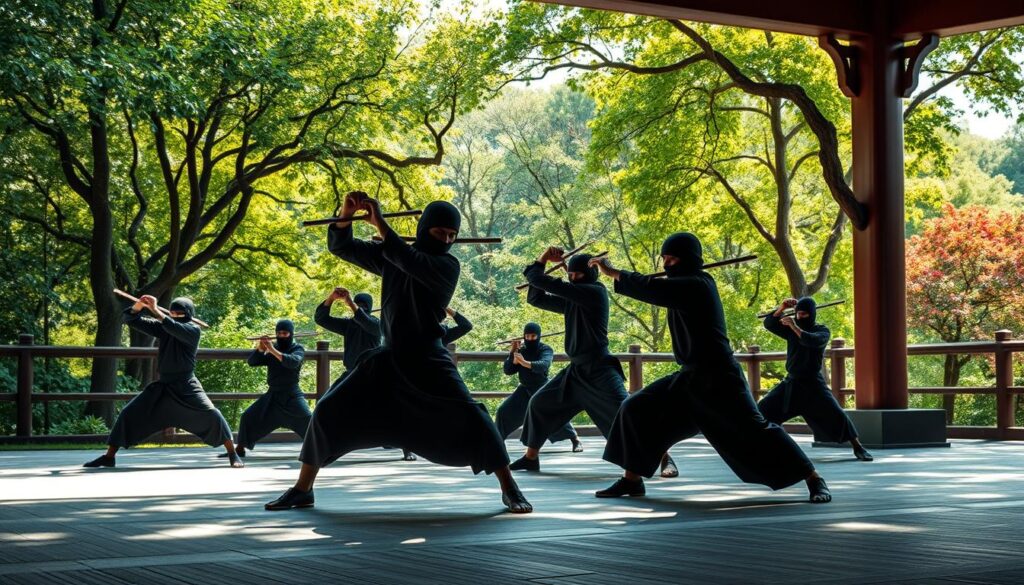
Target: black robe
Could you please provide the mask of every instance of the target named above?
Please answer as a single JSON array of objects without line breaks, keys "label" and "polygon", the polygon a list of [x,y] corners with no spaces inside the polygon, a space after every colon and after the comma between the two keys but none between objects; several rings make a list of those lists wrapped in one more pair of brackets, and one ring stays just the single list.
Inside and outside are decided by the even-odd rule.
[{"label": "black robe", "polygon": [[131,328],[156,338],[159,342],[157,359],[159,379],[149,384],[121,410],[108,438],[108,444],[117,447],[133,447],[164,428],[180,428],[197,436],[210,446],[219,446],[232,437],[229,425],[207,396],[194,374],[197,351],[201,335],[199,327],[193,322],[181,323],[169,317],[161,321],[135,313],[128,307],[124,313],[124,322]]},{"label": "black robe", "polygon": [[685,276],[660,279],[624,271],[614,285],[616,292],[644,302],[667,308],[674,355],[681,368],[679,372],[659,379],[628,398],[618,413],[603,455],[604,459],[636,474],[650,478],[657,470],[663,454],[675,443],[701,433],[743,482],[764,484],[776,490],[787,487],[808,477],[814,467],[799,447],[781,427],[766,420],[757,409],[739,365],[733,356],[726,334],[724,313],[716,284],[711,276],[703,272]]},{"label": "black robe", "polygon": [[347,371],[352,370],[358,363],[360,358],[365,352],[379,347],[381,340],[381,327],[380,320],[357,305],[357,309],[351,318],[334,317],[330,315],[331,307],[324,303],[317,305],[314,316],[314,322],[325,329],[332,332],[343,336],[344,342],[343,363]]},{"label": "black robe", "polygon": [[[506,375],[518,375],[519,383],[514,392],[501,403],[496,411],[495,420],[500,435],[506,439],[513,432],[523,426],[530,399],[547,381],[554,353],[551,347],[539,342],[532,346],[525,344],[520,347],[520,352],[524,358],[531,363],[531,367],[527,368],[515,363],[512,352],[506,357],[502,368]],[[555,442],[574,438],[577,434],[571,423],[567,423],[548,438],[551,442]]]},{"label": "black robe", "polygon": [[287,428],[304,438],[311,416],[311,412],[299,386],[299,376],[304,357],[304,346],[293,342],[286,350],[280,350],[284,357],[279,361],[276,357],[254,350],[246,362],[253,367],[267,366],[268,391],[247,408],[243,414],[239,425],[238,444],[247,449],[253,449],[256,443],[279,427]]},{"label": "black robe", "polygon": [[565,428],[575,415],[585,410],[602,434],[607,437],[616,413],[627,394],[623,383],[625,378],[620,363],[608,351],[607,327],[609,316],[609,300],[607,290],[600,282],[570,283],[545,275],[543,263],[536,262],[526,268],[524,274],[530,284],[527,299],[528,303],[538,308],[564,314],[565,348],[571,363],[536,392],[530,400],[521,440],[529,448],[540,448],[546,440]]},{"label": "black robe", "polygon": [[768,421],[779,424],[798,416],[803,417],[818,441],[844,443],[858,436],[855,426],[830,391],[822,370],[825,349],[830,337],[830,330],[823,325],[816,324],[799,336],[789,328],[782,325],[780,319],[773,314],[765,317],[764,328],[787,341],[786,378],[761,399],[757,406]]},{"label": "black robe", "polygon": [[328,232],[328,250],[344,259],[382,277],[382,326],[385,345],[364,355],[357,367],[317,403],[299,458],[302,462],[321,467],[356,449],[391,446],[407,449],[433,462],[451,466],[470,466],[475,473],[496,471],[507,465],[509,460],[502,441],[484,406],[472,399],[441,339],[444,331],[440,323],[457,284],[461,266],[452,254],[429,255],[402,241],[395,233],[389,232],[381,243],[354,240],[351,228],[331,227]]}]

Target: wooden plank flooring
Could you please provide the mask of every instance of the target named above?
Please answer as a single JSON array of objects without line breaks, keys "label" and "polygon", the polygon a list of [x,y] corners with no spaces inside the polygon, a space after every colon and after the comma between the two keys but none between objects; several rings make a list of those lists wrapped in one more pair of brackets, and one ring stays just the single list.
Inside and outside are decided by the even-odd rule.
[{"label": "wooden plank flooring", "polygon": [[[1024,444],[956,440],[951,449],[882,451],[874,463],[858,463],[844,450],[811,448],[806,439],[800,441],[828,480],[836,500],[831,505],[809,505],[802,485],[778,492],[739,483],[706,443],[695,439],[672,449],[683,475],[676,480],[649,480],[646,499],[596,500],[592,493],[617,477],[617,468],[600,460],[601,439],[587,437],[585,454],[572,454],[561,444],[545,449],[542,473],[516,476],[538,511],[528,516],[503,515],[494,478],[423,462],[401,462],[398,451],[375,450],[358,452],[321,472],[315,509],[270,513],[261,507],[291,484],[297,474],[297,443],[259,446],[242,470],[229,469],[216,450],[177,448],[123,451],[114,470],[83,470],[79,464],[97,454],[80,451],[0,452],[0,583],[108,584],[127,583],[401,583],[583,585],[635,583],[860,583],[943,584],[1022,583],[1024,574]],[[511,456],[519,456],[522,447],[510,440]]]}]

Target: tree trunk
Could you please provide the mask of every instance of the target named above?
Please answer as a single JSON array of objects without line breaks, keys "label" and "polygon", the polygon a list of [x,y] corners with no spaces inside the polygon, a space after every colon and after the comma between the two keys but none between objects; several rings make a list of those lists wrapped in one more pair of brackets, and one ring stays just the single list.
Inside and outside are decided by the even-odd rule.
[{"label": "tree trunk", "polygon": [[[947,387],[954,387],[958,385],[961,370],[963,363],[959,360],[959,356],[954,354],[945,355],[944,368],[943,385]],[[943,408],[946,412],[946,424],[953,424],[955,404],[955,394],[943,394]]]},{"label": "tree trunk", "polygon": [[[107,299],[95,303],[97,315],[97,325],[94,340],[94,346],[120,346],[122,324],[121,311],[111,294]],[[114,358],[93,358],[90,385],[90,392],[112,392],[116,390],[118,360]],[[109,426],[113,422],[114,406],[112,401],[92,401],[87,403],[85,414],[103,418]]]},{"label": "tree trunk", "polygon": [[[125,374],[135,379],[141,388],[153,381],[152,375],[151,360],[139,358],[135,359],[126,360],[125,369]],[[129,330],[129,343],[130,347],[151,347],[155,344],[153,338],[134,330]]]}]

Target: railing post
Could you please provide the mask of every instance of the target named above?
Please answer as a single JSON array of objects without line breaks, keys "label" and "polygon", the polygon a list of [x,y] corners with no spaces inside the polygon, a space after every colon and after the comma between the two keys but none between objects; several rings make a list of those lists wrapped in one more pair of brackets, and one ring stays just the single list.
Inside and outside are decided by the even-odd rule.
[{"label": "railing post", "polygon": [[761,392],[761,372],[759,355],[760,347],[756,345],[748,346],[747,351],[750,355],[750,359],[747,363],[747,376],[749,389],[755,401],[759,400]]},{"label": "railing post", "polygon": [[17,410],[16,437],[30,437],[32,433],[32,396],[34,372],[34,367],[31,348],[35,338],[30,334],[20,334],[18,344],[26,347],[19,352],[17,378]]},{"label": "railing post", "polygon": [[996,349],[994,353],[995,363],[995,370],[997,421],[997,427],[1000,438],[1005,439],[1007,434],[1007,429],[1015,425],[1015,396],[1009,392],[1009,387],[1013,385],[1013,354],[1002,347],[1003,343],[1012,339],[1012,332],[1008,330],[1000,330],[995,332]]},{"label": "railing post", "polygon": [[[159,378],[158,364],[157,353],[154,357],[148,360],[149,369],[150,369],[148,380],[150,382],[158,380]],[[153,347],[159,352],[159,339],[154,339]]]},{"label": "railing post", "polygon": [[846,361],[839,350],[845,347],[845,339],[841,338],[834,338],[831,342],[831,347],[832,351],[830,361],[830,371],[831,387],[833,395],[841,407],[845,408],[845,396],[842,391],[846,381]]},{"label": "railing post", "polygon": [[631,394],[640,390],[643,388],[643,363],[641,355],[642,349],[639,344],[632,344],[628,346],[628,353],[632,354],[629,359],[629,386],[628,390]]},{"label": "railing post", "polygon": [[329,388],[330,384],[330,359],[328,354],[330,346],[329,341],[319,339],[316,343],[316,349],[318,353],[316,359],[316,395],[318,401]]},{"label": "railing post", "polygon": [[456,343],[453,342],[446,345],[446,347],[449,352],[452,360],[455,365],[458,366],[458,359],[456,353],[457,347]]}]

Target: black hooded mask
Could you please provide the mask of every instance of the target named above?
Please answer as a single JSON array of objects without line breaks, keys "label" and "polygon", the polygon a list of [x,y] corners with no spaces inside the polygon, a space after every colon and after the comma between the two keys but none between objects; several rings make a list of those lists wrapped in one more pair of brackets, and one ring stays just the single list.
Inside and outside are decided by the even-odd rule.
[{"label": "black hooded mask", "polygon": [[[293,342],[294,329],[294,325],[292,321],[288,319],[281,319],[276,323],[275,332],[277,333],[276,340],[277,350],[286,350],[290,348]],[[280,336],[280,332],[285,331],[289,333],[288,337],[284,337]]]},{"label": "black hooded mask", "polygon": [[[536,348],[540,344],[541,332],[541,327],[538,323],[530,322],[524,326],[523,334],[524,333],[524,347],[530,349]],[[525,337],[528,334],[537,334],[537,340],[526,340]]]},{"label": "black hooded mask", "polygon": [[596,282],[598,277],[598,268],[588,266],[589,261],[591,260],[592,256],[588,254],[576,254],[569,259],[567,263],[567,272],[578,272],[585,275],[581,278],[573,282],[579,284],[586,284]]},{"label": "black hooded mask", "polygon": [[445,254],[450,250],[451,245],[430,235],[429,229],[436,227],[452,229],[458,231],[461,224],[461,215],[456,207],[446,201],[433,201],[425,207],[418,222],[414,247],[422,252],[435,255]]},{"label": "black hooded mask", "polygon": [[186,323],[191,321],[195,314],[195,307],[193,301],[186,297],[178,297],[171,301],[169,309],[173,311],[186,313],[184,317],[173,317],[177,322]]},{"label": "black hooded mask", "polygon": [[794,314],[794,321],[799,328],[806,331],[811,329],[816,323],[816,303],[812,297],[804,297],[799,299],[794,309],[798,312],[805,311],[809,314],[809,317],[805,319],[796,318]]},{"label": "black hooded mask", "polygon": [[672,266],[665,266],[666,274],[671,277],[692,274],[701,270],[704,264],[701,242],[694,234],[686,232],[679,232],[667,237],[662,246],[661,254],[673,256],[680,260]]},{"label": "black hooded mask", "polygon": [[353,298],[353,302],[357,305],[362,307],[364,311],[369,312],[372,310],[373,305],[373,301],[372,296],[366,293],[357,293]]}]

